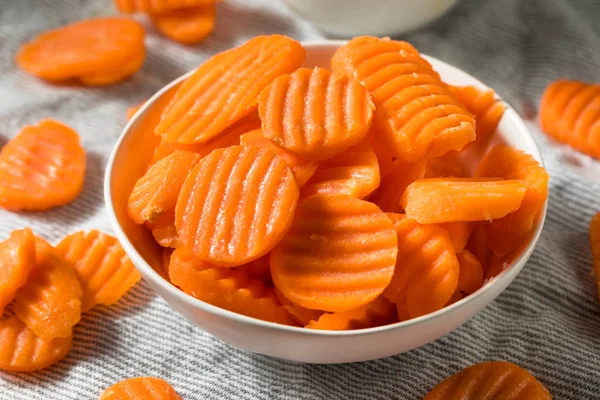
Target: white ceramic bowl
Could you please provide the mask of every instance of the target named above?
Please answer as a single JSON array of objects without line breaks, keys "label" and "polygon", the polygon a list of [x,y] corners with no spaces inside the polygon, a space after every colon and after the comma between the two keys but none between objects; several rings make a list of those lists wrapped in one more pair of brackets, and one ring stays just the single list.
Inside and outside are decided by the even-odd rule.
[{"label": "white ceramic bowl", "polygon": [[[459,326],[484,308],[512,282],[531,255],[540,234],[545,216],[545,208],[537,223],[530,243],[524,245],[522,254],[505,270],[474,294],[448,307],[434,313],[408,321],[375,328],[352,331],[319,331],[280,325],[255,319],[221,309],[191,297],[172,285],[162,277],[160,250],[146,230],[134,224],[128,217],[126,211],[127,198],[135,181],[144,173],[156,142],[147,132],[147,127],[155,123],[156,112],[150,114],[149,110],[164,107],[177,84],[188,76],[184,75],[166,86],[151,98],[126,126],[108,162],[105,180],[105,198],[110,220],[118,238],[129,256],[148,284],[172,307],[190,321],[222,341],[240,349],[289,360],[312,363],[337,363],[363,361],[395,355],[418,347],[435,340]],[[508,108],[500,124],[498,136],[508,143],[531,154],[536,159],[541,162],[541,156],[534,141],[516,112]],[[345,42],[339,41],[304,42],[308,55],[304,65],[328,67],[330,58],[336,49]],[[446,82],[461,85],[473,85],[484,88],[483,84],[469,75],[441,61],[426,57]]]},{"label": "white ceramic bowl", "polygon": [[363,35],[383,36],[400,34],[417,29],[434,21],[446,13],[456,4],[459,0],[376,0],[372,1],[362,0],[283,0],[289,7],[299,15],[313,23],[316,27],[329,34],[342,37],[349,37]]}]

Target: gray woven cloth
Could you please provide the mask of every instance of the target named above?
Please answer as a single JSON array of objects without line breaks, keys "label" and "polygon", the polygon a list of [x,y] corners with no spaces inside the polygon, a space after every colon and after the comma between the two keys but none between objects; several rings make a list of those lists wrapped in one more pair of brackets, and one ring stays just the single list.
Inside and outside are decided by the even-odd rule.
[{"label": "gray woven cloth", "polygon": [[[0,374],[0,400],[95,399],[104,388],[126,377],[149,375],[166,378],[185,399],[419,399],[440,380],[466,366],[486,360],[508,360],[527,368],[548,387],[556,399],[600,399],[600,307],[596,300],[587,230],[591,215],[600,208],[600,176],[597,164],[548,143],[533,121],[529,124],[541,148],[551,177],[550,204],[545,228],[536,251],[516,280],[496,301],[460,328],[436,341],[406,354],[371,362],[341,365],[303,365],[236,350],[216,340],[178,315],[142,282],[113,308],[98,307],[85,315],[75,330],[74,348],[65,360],[47,370],[29,374]],[[212,54],[239,44],[258,34],[283,33],[300,40],[324,37],[309,24],[292,16],[279,2],[266,0],[228,1],[219,4],[217,32],[196,47],[185,47],[162,38],[148,25],[148,58],[142,70],[129,80],[113,87],[94,89],[49,86],[17,70],[12,59],[19,45],[39,32],[83,18],[115,13],[111,0],[0,0],[0,142],[14,136],[22,126],[50,116],[78,130],[90,157],[83,195],[70,205],[45,213],[19,214],[0,211],[0,239],[14,229],[29,226],[52,242],[73,231],[93,227],[111,231],[104,209],[102,183],[106,159],[125,122],[125,109],[147,98],[162,86],[197,65]],[[463,0],[448,16],[423,31],[403,36],[423,51],[466,70],[491,86],[523,115],[531,118],[544,88],[551,80],[566,77],[599,82],[600,78],[600,2],[565,0]]]}]

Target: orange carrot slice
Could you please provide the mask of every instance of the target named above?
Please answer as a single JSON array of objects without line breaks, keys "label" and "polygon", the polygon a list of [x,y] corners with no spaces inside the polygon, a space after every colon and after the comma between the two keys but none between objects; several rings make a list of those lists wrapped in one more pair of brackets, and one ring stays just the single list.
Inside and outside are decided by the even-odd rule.
[{"label": "orange carrot slice", "polygon": [[600,212],[595,214],[590,223],[589,233],[590,239],[590,246],[591,246],[593,262],[599,301],[600,301]]},{"label": "orange carrot slice", "polygon": [[175,226],[175,214],[174,209],[163,213],[155,219],[153,223],[147,223],[146,225],[151,231],[154,238],[159,245],[163,247],[176,248],[182,245]]},{"label": "orange carrot slice", "polygon": [[365,329],[388,324],[394,321],[396,314],[396,309],[393,303],[380,296],[373,301],[356,309],[344,312],[328,313],[323,314],[316,320],[310,322],[306,327],[310,329],[325,330],[346,330]]},{"label": "orange carrot slice", "polygon": [[185,246],[174,250],[169,267],[169,276],[172,283],[188,294],[208,303],[224,309],[255,318],[288,325],[296,325],[296,323],[278,301],[273,289],[265,286],[260,280],[249,279],[244,273],[225,268],[214,267],[210,264],[198,259]]},{"label": "orange carrot slice", "polygon": [[503,218],[495,220],[487,226],[490,246],[496,255],[504,255],[515,249],[522,243],[527,240],[533,228],[534,221],[543,208],[548,195],[548,186],[549,176],[545,169],[531,156],[510,146],[498,145],[491,150],[482,161],[475,174],[476,177],[494,176],[506,179],[521,179],[526,186],[526,194],[519,209]]},{"label": "orange carrot slice", "polygon": [[[176,248],[171,255],[169,266],[169,279],[175,284],[173,281],[177,281],[182,275],[178,273],[188,273],[188,271],[193,270],[199,271],[215,267],[215,266],[198,258],[188,249],[184,247]],[[175,269],[170,268],[176,265]]]},{"label": "orange carrot slice", "polygon": [[64,358],[70,350],[72,345],[72,336],[61,338],[56,338],[49,341],[45,341],[36,336],[18,317],[14,316],[0,321],[0,370],[9,371],[30,372],[40,370],[56,363]]},{"label": "orange carrot slice", "polygon": [[98,400],[183,400],[169,383],[161,379],[153,377],[137,377],[120,381],[106,389],[100,396]]},{"label": "orange carrot slice", "polygon": [[242,272],[251,279],[257,279],[261,281],[267,285],[272,285],[272,280],[269,262],[270,255],[268,254],[247,264],[242,265],[238,267],[235,267],[235,270]]},{"label": "orange carrot slice", "polygon": [[127,209],[128,214],[138,225],[147,222],[153,223],[162,213],[175,209],[177,199],[188,173],[201,159],[200,155],[190,152],[177,151],[155,163],[136,183],[129,198]]},{"label": "orange carrot slice", "polygon": [[455,151],[446,153],[442,156],[427,160],[427,164],[424,177],[427,178],[456,177],[468,177],[469,175],[465,165],[460,157],[460,153]]},{"label": "orange carrot slice", "polygon": [[152,164],[176,151],[187,151],[197,153],[200,157],[204,157],[216,149],[224,148],[240,144],[240,140],[243,135],[256,129],[260,129],[261,124],[257,112],[252,112],[241,119],[218,134],[217,136],[205,143],[185,144],[172,143],[168,141],[163,137],[155,150],[153,157]]},{"label": "orange carrot slice", "polygon": [[124,78],[136,72],[143,62],[145,50],[144,43],[144,29],[138,22],[127,18],[108,17],[80,21],[42,34],[30,42],[22,46],[16,57],[17,64],[26,71],[42,79],[59,82],[74,79],[80,79],[94,85],[111,83]]},{"label": "orange carrot slice", "polygon": [[26,284],[29,274],[36,264],[35,241],[32,231],[28,228],[21,230],[13,231],[8,239],[0,243],[0,315],[1,317],[5,306],[12,302],[18,289]]},{"label": "orange carrot slice", "polygon": [[278,146],[308,160],[325,160],[355,145],[364,139],[370,127],[374,106],[369,95],[357,81],[344,76],[336,76],[326,69],[320,68],[302,68],[289,75],[280,76],[261,92],[258,105],[264,134]]},{"label": "orange carrot slice", "polygon": [[126,13],[143,12],[153,14],[167,11],[198,7],[210,5],[215,3],[219,0],[114,0],[116,6],[119,11]]},{"label": "orange carrot slice", "polygon": [[391,279],[396,261],[397,245],[396,235],[389,218],[376,206],[369,202],[342,195],[313,195],[300,202],[290,229],[279,245],[271,253],[271,271],[275,285],[289,300],[306,308],[333,312],[351,310],[372,301],[380,295]]},{"label": "orange carrot slice", "polygon": [[82,85],[91,86],[107,86],[124,80],[132,75],[142,67],[145,59],[145,50],[143,49],[130,57],[118,70],[98,72],[93,74],[80,76],[77,78]]},{"label": "orange carrot slice", "polygon": [[46,342],[56,338],[66,338],[72,335],[72,328],[80,320],[81,312],[81,301],[83,294],[82,289],[72,265],[64,259],[56,249],[40,238],[36,238],[36,265],[30,273],[26,284],[17,291],[13,305],[14,312],[32,332]]},{"label": "orange carrot slice", "polygon": [[131,120],[136,113],[143,107],[146,102],[147,101],[144,101],[135,106],[128,108],[126,112],[126,117],[127,121]]},{"label": "orange carrot slice", "polygon": [[86,161],[85,152],[80,143],[78,134],[67,126],[52,120],[43,120],[36,126],[27,126],[14,138],[6,144],[0,153],[0,207],[12,210],[43,210],[66,204],[75,199],[82,190],[85,172]]},{"label": "orange carrot slice", "polygon": [[[164,274],[168,279],[169,273],[169,269],[170,261],[172,254],[174,251],[174,249],[165,247],[164,249],[163,247],[161,254],[162,266]],[[158,271],[159,273],[162,271]]]},{"label": "orange carrot slice", "polygon": [[290,152],[278,147],[272,142],[264,136],[262,129],[255,129],[240,136],[240,144],[243,146],[258,146],[272,151],[284,159],[292,171],[299,187],[301,187],[305,185],[315,173],[319,164],[316,162],[312,162],[306,161]]},{"label": "orange carrot slice", "polygon": [[451,222],[449,223],[440,224],[441,227],[445,229],[448,233],[457,254],[461,252],[466,246],[468,242],[472,232],[474,228],[474,224],[470,222]]},{"label": "orange carrot slice", "polygon": [[194,44],[200,42],[211,33],[214,29],[216,21],[216,8],[214,4],[191,8],[185,8],[164,12],[157,14],[151,14],[151,19],[156,28],[164,35],[169,38],[183,44]]},{"label": "orange carrot slice", "polygon": [[545,91],[540,106],[540,121],[542,129],[549,135],[560,141],[568,144],[574,148],[593,157],[600,159],[600,84],[588,84],[583,82],[559,80],[552,83]]},{"label": "orange carrot slice", "polygon": [[177,202],[175,223],[179,237],[182,243],[193,251],[196,256],[212,263],[224,266],[238,266],[259,258],[269,252],[283,237],[291,223],[299,194],[293,174],[283,159],[274,153],[263,148],[253,146],[249,147],[235,146],[228,148],[215,150],[199,162],[186,179]]},{"label": "orange carrot slice", "polygon": [[385,212],[398,212],[402,211],[401,200],[406,188],[411,184],[417,180],[423,178],[425,172],[426,163],[422,161],[415,163],[408,163],[401,159],[396,159],[392,164],[389,170],[382,178],[381,184],[375,193],[369,199]]},{"label": "orange carrot slice", "polygon": [[406,212],[407,216],[423,224],[452,222],[489,220],[501,218],[519,209],[527,191],[527,185],[520,180],[492,181],[475,180],[468,178],[434,178],[419,180],[411,184],[406,190],[403,196],[402,205]]},{"label": "orange carrot slice", "polygon": [[489,244],[489,240],[486,228],[487,222],[477,222],[473,224],[473,229],[466,247],[478,260],[482,266],[484,272],[488,270],[490,258],[492,252]]},{"label": "orange carrot slice", "polygon": [[332,61],[333,72],[357,79],[373,97],[376,108],[374,123],[378,135],[376,139],[388,147],[393,154],[410,162],[416,162],[426,158],[438,157],[451,150],[460,150],[467,144],[475,139],[475,122],[472,116],[454,96],[431,67],[410,44],[383,39],[359,37],[351,40],[335,52]]},{"label": "orange carrot slice", "polygon": [[527,371],[516,365],[505,361],[479,363],[464,369],[439,383],[434,389],[425,396],[423,400],[446,400],[450,399],[473,400],[483,399],[496,400],[506,399],[515,400],[551,400],[552,397],[546,388],[532,375]]},{"label": "orange carrot slice", "polygon": [[[427,61],[421,58],[417,49],[408,42],[391,40],[388,38],[381,38],[366,36],[355,37],[337,50],[331,61],[332,68],[335,73],[348,75],[349,76],[355,74],[361,79],[365,78],[370,74],[376,73],[379,67],[385,65],[394,65],[394,61],[401,63],[404,57],[414,57],[409,59],[422,66],[434,70]],[[373,86],[370,90],[376,88],[373,81]]]},{"label": "orange carrot slice", "polygon": [[367,133],[367,138],[373,149],[376,155],[380,171],[380,174],[382,178],[388,174],[392,170],[393,163],[396,158],[387,146],[379,141],[380,134],[377,133],[376,129],[372,126],[368,134]]},{"label": "orange carrot slice", "polygon": [[380,182],[380,175],[377,157],[368,141],[364,141],[341,153],[328,160],[321,162],[315,173],[305,186],[301,190],[301,196],[306,197],[316,193],[323,194],[343,194],[361,199],[366,197],[378,187]]},{"label": "orange carrot slice", "polygon": [[480,146],[487,145],[494,134],[504,114],[506,107],[503,102],[497,99],[495,91],[491,89],[482,90],[473,86],[455,86],[449,85],[450,89],[456,97],[466,108],[471,113],[475,116],[476,122],[476,139],[473,143]]},{"label": "orange carrot slice", "polygon": [[464,250],[457,254],[457,258],[459,263],[459,276],[458,280],[457,291],[462,292],[466,295],[472,294],[482,286],[484,274],[482,266],[475,256],[467,250]]},{"label": "orange carrot slice", "polygon": [[415,318],[438,310],[443,308],[457,288],[459,275],[459,264],[452,244],[446,232],[439,225],[422,225],[404,215],[389,213],[390,217],[397,233],[398,247],[397,263],[392,280],[383,293],[385,297],[398,305],[399,315],[404,314],[409,318]]},{"label": "orange carrot slice", "polygon": [[319,317],[325,313],[324,311],[316,310],[309,309],[301,306],[293,302],[288,299],[275,287],[275,293],[277,298],[280,302],[285,310],[289,312],[289,313],[296,322],[302,326],[306,326],[310,324],[311,321],[315,321],[319,319]]},{"label": "orange carrot slice", "polygon": [[301,65],[305,57],[305,51],[300,43],[281,35],[258,36],[239,47],[215,55],[203,64],[184,82],[163,114],[162,119],[156,130],[158,134],[165,136],[168,141],[182,144],[206,142],[215,137],[226,128],[250,112],[256,105],[259,93],[279,75],[292,72]]},{"label": "orange carrot slice", "polygon": [[561,115],[574,94],[585,86],[584,82],[572,81],[561,79],[553,82],[547,87],[542,96],[539,109],[539,119],[542,130],[555,139],[562,139],[559,135],[558,128]]},{"label": "orange carrot slice", "polygon": [[115,303],[134,285],[142,278],[128,257],[116,238],[96,230],[92,230],[86,234],[85,232],[77,232],[66,237],[58,244],[57,249],[67,261],[73,264],[75,272],[83,289],[82,309],[84,313],[98,304],[111,305]]}]

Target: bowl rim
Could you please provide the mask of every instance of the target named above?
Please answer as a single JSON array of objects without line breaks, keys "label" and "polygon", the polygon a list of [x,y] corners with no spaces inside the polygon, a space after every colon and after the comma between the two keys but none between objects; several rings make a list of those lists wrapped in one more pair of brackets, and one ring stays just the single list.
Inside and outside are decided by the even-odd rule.
[{"label": "bowl rim", "polygon": [[[123,230],[117,218],[113,204],[111,191],[113,170],[115,160],[123,142],[140,116],[160,97],[169,90],[192,74],[195,70],[191,70],[162,87],[149,99],[145,103],[127,123],[115,144],[106,165],[104,180],[104,191],[105,203],[110,223],[119,241],[137,269],[143,270],[142,275],[150,279],[163,290],[175,297],[181,302],[192,308],[199,308],[206,312],[241,323],[302,335],[336,337],[357,336],[381,333],[392,330],[406,328],[441,317],[464,307],[469,303],[474,302],[502,280],[508,280],[507,287],[514,280],[529,259],[539,240],[546,219],[548,198],[544,204],[537,228],[528,245],[516,259],[498,275],[468,296],[452,304],[434,312],[409,320],[371,328],[339,331],[307,329],[303,327],[290,326],[262,320],[233,312],[213,305],[189,295],[173,285],[160,275],[155,269],[150,266],[133,245]],[[522,119],[508,103],[498,96],[498,99],[505,103],[506,109],[504,116],[513,119],[519,130],[523,132],[533,151],[533,156],[544,166],[541,153],[531,133]],[[470,74],[452,65],[433,57],[422,54],[428,61],[443,65],[446,69],[454,70],[471,78],[476,86],[484,89],[489,87]],[[339,46],[345,44],[348,40],[312,40],[300,42],[308,50],[312,48]],[[152,288],[159,297],[165,298]],[[170,303],[165,299],[166,304]]]}]

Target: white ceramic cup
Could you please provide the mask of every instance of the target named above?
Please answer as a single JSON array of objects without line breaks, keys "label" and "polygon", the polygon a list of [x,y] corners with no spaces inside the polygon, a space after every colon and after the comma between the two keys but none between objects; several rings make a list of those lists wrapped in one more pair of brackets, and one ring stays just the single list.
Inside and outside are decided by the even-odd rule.
[{"label": "white ceramic cup", "polygon": [[[160,250],[144,227],[136,226],[128,217],[126,211],[127,199],[134,183],[145,171],[157,141],[145,128],[151,115],[149,111],[166,101],[177,85],[190,74],[186,74],[166,86],[158,92],[143,106],[126,126],[112,153],[107,166],[105,181],[105,197],[109,218],[117,236],[129,256],[148,284],[169,304],[178,312],[194,324],[222,341],[240,349],[289,360],[311,363],[339,363],[371,360],[399,354],[429,343],[458,327],[485,307],[501,293],[515,278],[530,257],[541,232],[546,213],[546,205],[538,220],[530,242],[525,244],[521,255],[507,268],[475,293],[444,309],[412,320],[375,328],[351,331],[322,331],[286,326],[255,319],[213,306],[184,293],[163,278],[161,265]],[[515,111],[508,107],[499,126],[498,138],[530,154],[538,161],[542,161],[540,153],[532,137]],[[336,49],[345,42],[339,41],[318,41],[303,43],[307,51],[305,66],[329,67],[329,62]],[[484,84],[464,72],[432,57],[426,57],[446,82],[458,85],[473,85],[485,89]]]},{"label": "white ceramic cup", "polygon": [[459,0],[283,0],[294,12],[311,22],[322,31],[340,37],[349,37],[363,35],[381,36],[402,34],[417,29],[430,23],[445,15]]}]

